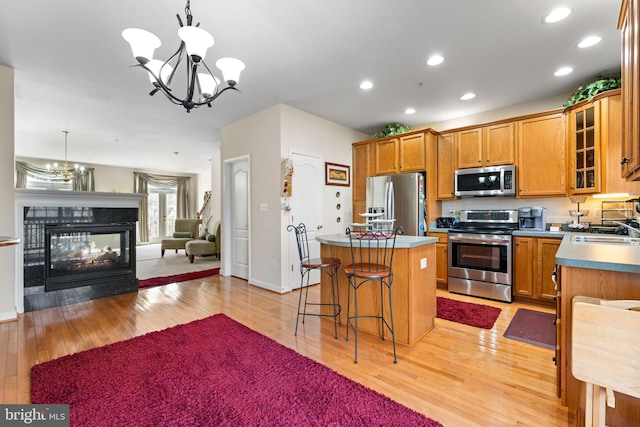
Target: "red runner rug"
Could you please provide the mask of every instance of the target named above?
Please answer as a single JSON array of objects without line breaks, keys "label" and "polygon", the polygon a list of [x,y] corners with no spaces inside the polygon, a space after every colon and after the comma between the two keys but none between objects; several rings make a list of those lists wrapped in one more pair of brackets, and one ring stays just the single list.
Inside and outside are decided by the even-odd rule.
[{"label": "red runner rug", "polygon": [[158,277],[140,280],[138,286],[140,288],[162,285],[171,283],[180,282],[197,279],[214,275],[218,275],[220,268],[215,268],[211,269],[193,272],[174,275],[168,276]]},{"label": "red runner rug", "polygon": [[330,369],[242,325],[222,314],[210,317],[102,347],[70,355],[34,366],[31,371],[31,400],[33,404],[70,404],[70,425],[75,426],[331,426],[418,426],[443,427],[439,423],[341,375]]},{"label": "red runner rug", "polygon": [[556,328],[555,324],[556,316],[555,314],[520,308],[517,311],[505,332],[504,337],[515,340],[552,349],[556,349]]},{"label": "red runner rug", "polygon": [[464,302],[442,297],[437,297],[437,317],[446,320],[486,329],[491,329],[494,325],[501,311],[500,308],[479,304]]}]

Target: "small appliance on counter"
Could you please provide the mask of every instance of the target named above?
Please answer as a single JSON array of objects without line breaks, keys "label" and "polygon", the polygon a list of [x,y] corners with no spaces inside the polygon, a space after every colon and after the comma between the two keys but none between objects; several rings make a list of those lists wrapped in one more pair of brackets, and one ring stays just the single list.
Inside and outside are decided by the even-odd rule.
[{"label": "small appliance on counter", "polygon": [[436,227],[439,228],[453,228],[454,223],[458,220],[454,217],[439,217],[437,218],[436,219]]},{"label": "small appliance on counter", "polygon": [[546,231],[546,209],[537,205],[532,207],[522,207],[518,209],[519,223],[519,230],[540,231]]}]

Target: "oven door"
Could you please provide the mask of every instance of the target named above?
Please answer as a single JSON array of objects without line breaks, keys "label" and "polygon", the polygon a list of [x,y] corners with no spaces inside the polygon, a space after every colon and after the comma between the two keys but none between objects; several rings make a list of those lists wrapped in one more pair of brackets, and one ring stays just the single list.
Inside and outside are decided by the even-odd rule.
[{"label": "oven door", "polygon": [[510,235],[475,234],[460,232],[449,233],[448,244],[448,271],[449,291],[454,292],[506,301],[512,301],[512,244]]},{"label": "oven door", "polygon": [[450,233],[448,253],[449,260],[448,269],[448,276],[457,277],[510,285],[512,265],[511,258],[511,235],[476,234],[464,233]]}]

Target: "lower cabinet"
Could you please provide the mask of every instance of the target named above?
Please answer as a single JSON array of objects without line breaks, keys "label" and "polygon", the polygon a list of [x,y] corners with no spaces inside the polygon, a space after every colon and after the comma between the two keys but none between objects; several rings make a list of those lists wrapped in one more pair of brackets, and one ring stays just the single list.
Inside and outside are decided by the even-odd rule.
[{"label": "lower cabinet", "polygon": [[439,238],[439,241],[435,244],[436,248],[436,283],[438,288],[444,289],[448,288],[448,233],[429,232],[427,236]]},{"label": "lower cabinet", "polygon": [[550,238],[514,236],[514,297],[517,299],[533,301],[551,306],[555,306],[556,292],[555,285],[552,280],[552,275],[555,268],[555,256],[561,242],[561,238]]}]

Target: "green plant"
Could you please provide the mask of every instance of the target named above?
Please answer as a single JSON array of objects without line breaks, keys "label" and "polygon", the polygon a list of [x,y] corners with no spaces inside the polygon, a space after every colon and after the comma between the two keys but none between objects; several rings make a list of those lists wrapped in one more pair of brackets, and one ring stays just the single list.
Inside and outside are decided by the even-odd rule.
[{"label": "green plant", "polygon": [[621,87],[621,78],[610,74],[603,74],[596,76],[596,80],[584,86],[580,85],[578,88],[562,106],[566,108],[583,100],[591,100],[596,95],[602,92],[619,88]]},{"label": "green plant", "polygon": [[394,135],[406,132],[410,130],[410,127],[397,123],[391,123],[386,125],[383,129],[375,133],[374,136],[376,138],[380,138]]}]

